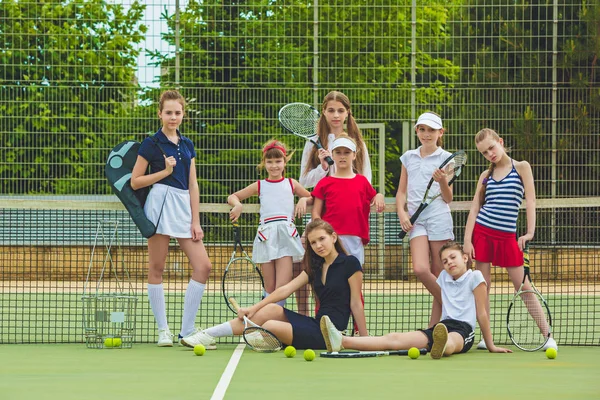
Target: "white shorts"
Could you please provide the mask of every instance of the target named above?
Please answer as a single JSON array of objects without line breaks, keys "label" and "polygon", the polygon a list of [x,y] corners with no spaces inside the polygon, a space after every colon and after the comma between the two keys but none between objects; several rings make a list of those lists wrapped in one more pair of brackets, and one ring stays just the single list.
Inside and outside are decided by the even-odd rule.
[{"label": "white shorts", "polygon": [[452,215],[449,213],[444,213],[436,215],[423,219],[419,218],[415,223],[411,229],[409,239],[420,236],[427,236],[429,241],[454,240]]},{"label": "white shorts", "polygon": [[364,263],[365,256],[364,255],[364,246],[360,237],[352,235],[337,235],[349,255],[352,255],[357,258],[362,266]]},{"label": "white shorts", "polygon": [[192,218],[190,199],[189,191],[176,188],[161,184],[154,184],[148,195],[144,208],[145,213],[147,218],[157,226],[157,234],[167,235],[176,238],[192,238],[191,230]]}]

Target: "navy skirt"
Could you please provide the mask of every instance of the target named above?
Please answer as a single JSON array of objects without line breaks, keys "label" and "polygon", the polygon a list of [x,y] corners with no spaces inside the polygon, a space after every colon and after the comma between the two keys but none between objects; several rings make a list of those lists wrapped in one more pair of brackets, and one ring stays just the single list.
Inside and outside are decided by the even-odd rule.
[{"label": "navy skirt", "polygon": [[293,332],[293,340],[291,344],[293,346],[297,349],[326,349],[326,345],[320,329],[320,323],[317,319],[305,316],[284,308],[284,312],[286,317],[292,326]]}]

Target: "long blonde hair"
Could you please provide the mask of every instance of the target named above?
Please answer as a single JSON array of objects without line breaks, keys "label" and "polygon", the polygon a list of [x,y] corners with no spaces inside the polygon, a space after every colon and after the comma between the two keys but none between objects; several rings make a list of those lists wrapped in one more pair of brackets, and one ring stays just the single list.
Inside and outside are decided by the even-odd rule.
[{"label": "long blonde hair", "polygon": [[[493,130],[489,128],[484,128],[477,133],[475,137],[475,143],[477,144],[489,137],[490,137],[500,143],[500,138],[498,134]],[[496,165],[495,163],[490,163],[487,176],[483,179],[482,189],[479,196],[479,201],[482,206],[485,202],[485,196],[487,184],[492,175]]]},{"label": "long blonde hair", "polygon": [[[356,142],[357,149],[356,154],[356,159],[354,163],[355,169],[359,174],[364,174],[364,163],[365,157],[364,153],[366,146],[361,132],[352,114],[350,102],[349,98],[344,94],[338,91],[331,91],[324,98],[321,109],[321,115],[318,123],[317,130],[318,138],[323,148],[328,149],[328,135],[330,131],[324,112],[327,106],[330,101],[340,101],[348,113],[348,118],[346,123],[348,136]],[[318,149],[313,145],[307,167],[303,173],[305,176],[310,171],[317,167],[320,163],[318,156]]]}]

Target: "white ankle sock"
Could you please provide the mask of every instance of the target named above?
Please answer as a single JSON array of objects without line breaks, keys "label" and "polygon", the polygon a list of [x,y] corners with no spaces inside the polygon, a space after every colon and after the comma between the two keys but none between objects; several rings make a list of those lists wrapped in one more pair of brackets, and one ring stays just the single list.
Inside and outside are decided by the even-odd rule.
[{"label": "white ankle sock", "polygon": [[186,290],[184,302],[184,306],[182,319],[181,330],[180,334],[184,337],[192,333],[193,331],[196,317],[206,285],[191,279],[190,280]]},{"label": "white ankle sock", "polygon": [[147,283],[148,294],[148,298],[157,324],[158,330],[170,329],[168,327],[166,316],[166,311],[163,284],[151,284]]},{"label": "white ankle sock", "polygon": [[233,331],[231,326],[229,322],[226,322],[219,325],[217,325],[207,329],[206,330],[205,332],[209,335],[215,338],[227,336],[231,336],[233,335]]}]

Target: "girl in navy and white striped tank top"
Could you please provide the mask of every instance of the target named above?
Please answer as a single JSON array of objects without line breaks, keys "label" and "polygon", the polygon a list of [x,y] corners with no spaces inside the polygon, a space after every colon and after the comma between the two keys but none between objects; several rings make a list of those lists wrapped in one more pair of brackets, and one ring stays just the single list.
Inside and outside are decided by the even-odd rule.
[{"label": "girl in navy and white striped tank top", "polygon": [[[465,229],[464,250],[475,262],[475,268],[481,271],[488,285],[488,296],[486,310],[489,316],[489,294],[491,282],[491,266],[505,268],[516,291],[520,286],[524,275],[523,260],[523,250],[528,242],[533,239],[535,231],[535,188],[532,169],[528,161],[515,161],[507,155],[502,138],[493,130],[486,128],[477,133],[475,140],[478,151],[491,163],[490,169],[481,175],[478,184]],[[520,204],[526,197],[526,231],[517,237],[517,221]],[[550,328],[547,323],[540,323],[540,333],[549,339],[543,349],[558,348],[555,339],[550,336]],[[529,312],[535,315],[542,313],[541,304],[528,304]],[[486,350],[486,344],[483,338],[476,348]],[[530,283],[526,283],[524,289],[531,289]]]},{"label": "girl in navy and white striped tank top", "polygon": [[507,176],[497,182],[492,176],[487,179],[485,195],[485,202],[476,218],[477,223],[490,228],[506,232],[516,232],[516,225],[519,207],[524,197],[524,186],[520,176],[514,166],[514,161],[512,161],[513,167]]}]

